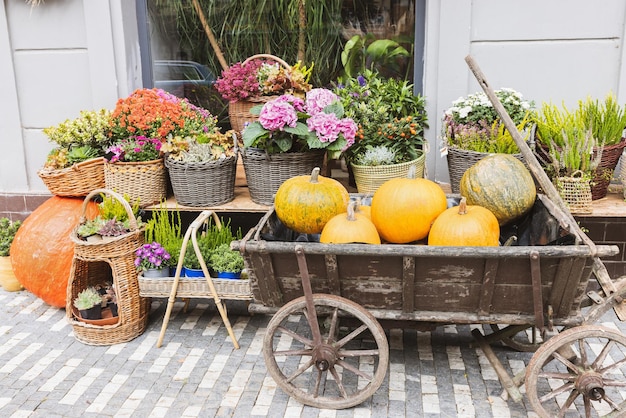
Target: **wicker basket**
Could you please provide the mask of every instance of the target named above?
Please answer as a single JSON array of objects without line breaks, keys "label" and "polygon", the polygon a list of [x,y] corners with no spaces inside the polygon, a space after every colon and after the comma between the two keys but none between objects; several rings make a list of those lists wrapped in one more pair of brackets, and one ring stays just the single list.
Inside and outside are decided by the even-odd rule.
[{"label": "wicker basket", "polygon": [[424,177],[425,165],[425,160],[426,154],[422,153],[420,157],[412,161],[398,164],[377,166],[366,166],[351,164],[358,192],[364,194],[372,194],[385,182],[393,178],[406,178],[411,166],[416,166],[416,177]]},{"label": "wicker basket", "polygon": [[217,206],[234,200],[234,189],[238,156],[236,155],[222,160],[206,162],[182,162],[169,158],[165,161],[176,200],[179,204],[192,207]]},{"label": "wicker basket", "polygon": [[120,162],[110,163],[105,160],[104,169],[106,188],[114,191],[122,195],[127,194],[133,202],[139,199],[140,206],[144,207],[161,202],[167,195],[167,175],[163,158],[144,162]]},{"label": "wicker basket", "polygon": [[[214,286],[220,298],[232,300],[252,300],[252,295],[249,284],[249,280],[236,280],[212,278]],[[140,295],[144,297],[169,297],[173,286],[175,278],[149,278],[139,275],[139,281]],[[197,298],[201,296],[212,297],[211,291],[207,282],[204,278],[194,278],[180,277],[177,289],[177,297],[184,298]]]},{"label": "wicker basket", "polygon": [[[449,171],[450,182],[452,193],[458,194],[460,191],[460,182],[463,175],[467,169],[485,157],[492,154],[488,153],[478,152],[460,149],[455,147],[448,147],[447,153],[448,173]],[[511,154],[516,158],[525,164],[522,154]]]},{"label": "wicker basket", "polygon": [[[78,239],[75,230],[70,236],[75,245],[75,250],[68,282],[66,304],[66,316],[73,329],[75,337],[81,342],[91,345],[110,345],[130,341],[143,333],[147,326],[149,309],[149,300],[140,296],[135,263],[135,250],[144,243],[143,229],[138,226],[129,204],[117,193],[104,189],[96,189],[85,198],[82,215],[84,220],[87,203],[95,196],[101,193],[108,194],[123,203],[131,222],[131,232],[120,237],[115,237],[112,241],[100,243],[88,243]],[[118,321],[110,325],[94,325],[81,321],[72,308],[73,301],[81,291],[90,286],[106,283],[113,283],[116,293],[118,305]]]},{"label": "wicker basket", "polygon": [[92,190],[105,187],[104,170],[104,158],[100,157],[81,162],[73,165],[67,168],[56,170],[49,170],[43,169],[38,171],[38,175],[47,187],[51,194],[59,196],[70,197],[82,197],[88,195]]},{"label": "wicker basket", "polygon": [[583,177],[581,171],[577,171],[570,177],[559,177],[555,179],[556,187],[563,201],[568,205],[569,211],[573,214],[588,214],[593,212],[591,185],[590,186],[591,179]]},{"label": "wicker basket", "polygon": [[286,180],[294,176],[311,174],[314,167],[322,167],[324,160],[325,150],[317,150],[300,153],[267,154],[264,150],[253,148],[244,148],[242,152],[242,157],[250,194],[251,200],[256,203],[264,205],[272,205],[274,200],[274,196],[280,185]]},{"label": "wicker basket", "polygon": [[[252,122],[258,119],[258,115],[250,114],[250,109],[256,105],[263,104],[279,96],[261,96],[229,103],[229,117],[232,129],[241,133],[247,123]],[[268,54],[257,54],[248,58],[243,62],[246,63],[255,59],[265,59],[277,62],[286,69],[291,69],[290,65],[283,60],[275,56]]]},{"label": "wicker basket", "polygon": [[[103,258],[110,258],[123,257],[133,252],[144,243],[144,226],[139,227],[137,221],[129,204],[122,196],[117,193],[107,189],[96,189],[84,198],[82,209],[82,213],[79,223],[69,236],[74,243],[74,255],[86,260],[99,260]],[[77,230],[80,225],[86,222],[86,213],[88,202],[96,196],[102,193],[111,196],[122,203],[128,215],[130,223],[130,232],[121,236],[113,237],[107,237],[105,240],[92,242],[82,240],[78,237]]]}]

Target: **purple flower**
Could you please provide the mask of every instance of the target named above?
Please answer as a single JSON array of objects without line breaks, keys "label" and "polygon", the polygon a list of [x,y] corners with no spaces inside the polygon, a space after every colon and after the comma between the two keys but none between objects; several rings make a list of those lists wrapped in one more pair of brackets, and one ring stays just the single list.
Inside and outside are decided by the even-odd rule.
[{"label": "purple flower", "polygon": [[134,263],[137,268],[141,270],[145,270],[153,268],[159,268],[167,264],[166,262],[171,258],[170,254],[157,242],[153,242],[151,243],[147,243],[143,245],[135,251],[136,259],[135,257]]},{"label": "purple flower", "polygon": [[360,76],[357,76],[357,81],[360,86],[363,87],[366,85],[366,79],[362,75],[358,75]]},{"label": "purple flower", "polygon": [[286,101],[277,99],[264,104],[259,116],[259,121],[263,128],[270,130],[284,130],[285,126],[295,127],[298,119],[296,111],[293,106]]}]

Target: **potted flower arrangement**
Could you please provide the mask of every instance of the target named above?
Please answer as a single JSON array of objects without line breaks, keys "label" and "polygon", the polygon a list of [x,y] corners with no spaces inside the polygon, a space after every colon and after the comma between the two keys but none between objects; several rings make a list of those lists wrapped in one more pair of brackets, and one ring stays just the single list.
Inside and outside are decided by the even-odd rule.
[{"label": "potted flower arrangement", "polygon": [[96,320],[101,319],[102,296],[95,287],[89,287],[79,292],[77,296],[73,301],[73,305],[79,311],[81,319]]},{"label": "potted flower arrangement", "polygon": [[260,54],[250,57],[242,62],[238,62],[223,71],[215,84],[217,90],[225,100],[229,101],[229,116],[232,129],[239,132],[243,130],[245,123],[256,120],[256,116],[248,111],[255,105],[272,99],[281,94],[289,94],[301,96],[312,88],[309,82],[313,65],[308,67],[300,62],[291,66],[281,59],[272,55]]},{"label": "potted flower arrangement", "polygon": [[152,211],[152,217],[146,221],[145,238],[147,242],[158,242],[170,255],[169,263],[170,267],[170,271],[177,266],[183,241],[182,222],[179,209],[170,210],[163,205],[157,209]]},{"label": "potted flower arrangement", "polygon": [[193,207],[217,206],[233,200],[235,196],[234,190],[238,157],[236,136],[234,131],[220,132],[219,128],[215,128],[213,132],[197,137],[175,137],[168,140],[164,147],[167,155],[165,162],[176,200],[180,204]]},{"label": "potted flower arrangement", "polygon": [[136,256],[134,263],[138,270],[146,277],[169,277],[169,269],[170,255],[159,242],[153,241],[153,242],[144,244],[134,252]]},{"label": "potted flower arrangement", "polygon": [[42,169],[38,171],[38,175],[52,194],[60,196],[85,196],[92,190],[104,187],[104,156],[106,147],[112,142],[108,134],[111,112],[105,109],[97,111],[81,111],[79,117],[72,120],[68,119],[58,125],[45,128],[43,132],[55,146],[49,153]]},{"label": "potted flower arrangement", "polygon": [[4,289],[6,291],[17,291],[23,288],[15,276],[12,267],[10,256],[10,248],[14,238],[22,222],[18,220],[12,221],[8,218],[4,217],[0,219],[0,284]]},{"label": "potted flower arrangement", "polygon": [[287,93],[251,110],[259,113],[259,119],[247,125],[243,132],[243,162],[252,201],[270,206],[273,202],[273,196],[284,181],[294,176],[309,174],[314,167],[322,167],[325,152],[342,152],[354,143],[357,130],[357,125],[353,120],[344,116],[343,106],[338,96],[328,89],[316,88],[306,93],[305,100]]},{"label": "potted flower arrangement", "polygon": [[202,136],[214,131],[217,119],[207,111],[192,104],[188,100],[179,98],[160,89],[138,89],[129,96],[118,101],[112,113],[109,134],[114,143],[108,150],[105,166],[105,183],[107,188],[122,194],[126,193],[134,200],[139,198],[142,206],[154,204],[165,198],[167,190],[166,184],[167,176],[161,147],[168,139],[176,136],[185,137]]},{"label": "potted flower arrangement", "polygon": [[[442,154],[447,156],[448,167],[452,192],[458,194],[460,180],[463,174],[470,166],[491,153],[501,153],[514,154],[518,159],[523,160],[520,152],[509,132],[504,127],[490,101],[484,91],[456,99],[452,106],[445,111],[442,128],[444,143]],[[524,132],[527,140],[531,138],[532,132],[532,113],[534,102],[525,100],[522,94],[510,88],[503,88],[494,92],[521,133]]]},{"label": "potted flower arrangement", "polygon": [[[416,175],[423,176],[425,157],[423,146],[424,142],[424,129],[428,126],[424,97],[414,94],[414,86],[407,81],[381,77],[379,73],[366,69],[360,75],[339,80],[334,89],[335,93],[340,96],[346,115],[354,120],[359,125],[355,143],[343,151],[343,156],[348,164],[351,184],[356,185],[361,193],[373,192],[381,183],[390,178],[406,176],[411,165],[416,165]],[[378,159],[381,148],[384,155],[385,151],[393,152],[393,158]],[[372,161],[379,168],[373,169]],[[356,177],[361,181],[356,183]]]},{"label": "potted flower arrangement", "polygon": [[238,279],[241,277],[241,273],[244,268],[244,258],[239,252],[231,249],[229,244],[221,244],[213,250],[210,256],[210,263],[211,267],[217,274],[217,278],[234,279]]},{"label": "potted flower arrangement", "polygon": [[[197,241],[201,256],[208,268],[211,268],[210,260],[212,254],[220,245],[225,244],[229,245],[233,240],[242,238],[242,232],[239,228],[234,234],[230,225],[230,221],[220,220],[221,226],[211,222],[206,226],[206,230],[202,235],[197,237]],[[183,265],[185,268],[185,276],[190,277],[204,277],[201,264],[195,251],[191,239],[187,245],[183,260]]]},{"label": "potted flower arrangement", "polygon": [[[76,235],[77,239],[94,243],[113,240],[126,234],[131,231],[131,220],[123,203],[113,196],[101,194],[102,201],[98,204],[98,208],[99,214],[92,219],[87,219],[76,227]],[[139,212],[139,201],[135,201],[130,207],[137,221],[137,227],[141,228],[143,224],[140,217],[137,216]],[[130,204],[130,198],[125,194],[124,199]]]}]

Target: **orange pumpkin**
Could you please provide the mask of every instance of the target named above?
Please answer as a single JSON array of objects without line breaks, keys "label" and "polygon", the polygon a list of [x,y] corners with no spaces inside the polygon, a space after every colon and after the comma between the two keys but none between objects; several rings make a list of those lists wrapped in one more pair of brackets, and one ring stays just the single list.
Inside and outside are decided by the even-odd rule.
[{"label": "orange pumpkin", "polygon": [[438,216],[431,228],[428,239],[428,245],[447,246],[499,246],[499,241],[500,229],[498,220],[494,214],[489,210],[480,206],[474,205],[468,205],[464,196],[460,201],[459,205],[448,209]]},{"label": "orange pumpkin", "polygon": [[324,227],[319,238],[321,243],[334,243],[338,244],[349,243],[381,244],[380,238],[376,228],[369,218],[361,213],[355,211],[357,203],[353,201],[348,204],[347,213],[338,214],[329,220]]},{"label": "orange pumpkin", "polygon": [[285,226],[297,232],[309,234],[320,234],[327,221],[337,214],[345,212],[349,199],[349,194],[345,187],[336,180],[318,175],[320,170],[317,166],[310,175],[292,177],[281,184],[275,196],[274,203],[275,211],[277,216]]},{"label": "orange pumpkin", "polygon": [[[66,306],[66,299],[67,287],[74,251],[74,245],[70,238],[70,234],[79,222],[82,212],[83,198],[74,198],[53,196],[32,212],[24,221],[17,233],[10,248],[11,262],[18,281],[28,290],[48,304],[52,306],[61,308]],[[87,208],[86,217],[93,217],[97,212],[97,205],[92,202]]]},{"label": "orange pumpkin", "polygon": [[407,243],[423,239],[427,236],[433,222],[447,207],[446,196],[441,187],[431,180],[420,178],[415,178],[415,170],[413,166],[406,178],[397,178],[391,179],[381,185],[373,195],[371,207],[371,217],[382,239],[391,243]]}]

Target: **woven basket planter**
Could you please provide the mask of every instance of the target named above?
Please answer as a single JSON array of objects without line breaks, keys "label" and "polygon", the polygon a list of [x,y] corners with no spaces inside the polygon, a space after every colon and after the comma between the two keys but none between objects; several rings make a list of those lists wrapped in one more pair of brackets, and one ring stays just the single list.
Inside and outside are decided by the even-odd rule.
[{"label": "woven basket planter", "polygon": [[[601,158],[598,166],[591,181],[591,186],[592,200],[597,200],[606,197],[609,185],[613,176],[614,171],[626,146],[626,138],[623,138],[620,143],[601,147]],[[538,156],[540,161],[549,161],[549,152],[546,146],[538,143],[535,151]],[[594,153],[598,152],[598,148],[594,148]]]},{"label": "woven basket planter", "polygon": [[[249,280],[238,280],[211,278],[217,293],[222,298],[232,300],[252,300],[252,294],[250,289]],[[141,275],[139,277],[140,295],[144,297],[169,297],[174,283],[175,277],[163,278],[148,278]],[[194,278],[180,277],[179,279],[176,296],[183,298],[195,298],[201,296],[211,296],[211,290],[205,278]]]},{"label": "woven basket planter", "polygon": [[[139,227],[130,206],[121,195],[106,189],[96,189],[87,196],[83,204],[81,223],[84,222],[87,204],[93,198],[101,193],[111,196],[121,202],[129,216],[131,231],[124,235],[100,242],[87,242],[77,238],[76,229],[70,235],[75,247],[67,290],[66,316],[73,329],[76,339],[88,345],[110,345],[130,341],[143,333],[147,325],[149,309],[149,299],[140,296],[136,267],[134,263],[136,249],[144,243],[144,227]],[[118,319],[115,323],[107,325],[96,325],[84,322],[76,315],[76,311],[73,307],[73,301],[83,289],[106,282],[113,283],[116,293],[118,309]]]},{"label": "woven basket planter", "polygon": [[168,158],[165,162],[176,201],[182,205],[193,207],[216,206],[232,201],[234,197],[234,189],[238,156],[236,155],[221,160],[206,162],[183,162]]},{"label": "woven basket planter", "polygon": [[[230,102],[228,109],[231,128],[236,131],[241,132],[247,123],[252,122],[258,119],[258,115],[251,114],[250,109],[256,105],[263,104],[278,97],[280,97],[275,95],[270,96],[260,96],[234,102]],[[275,56],[268,54],[258,54],[249,57],[242,63],[246,63],[255,59],[263,59],[273,61],[281,65],[286,69],[291,69],[291,66],[283,60]]]},{"label": "woven basket planter", "polygon": [[106,161],[104,165],[105,183],[107,189],[112,190],[122,195],[127,194],[133,203],[139,198],[140,206],[143,207],[158,203],[165,199],[167,195],[167,174],[163,158],[144,162],[120,162],[110,163]]},{"label": "woven basket planter", "polygon": [[292,177],[302,175],[310,175],[314,167],[322,167],[324,160],[325,150],[318,150],[300,153],[267,154],[264,150],[253,148],[244,148],[242,151],[242,157],[251,199],[255,203],[271,206],[274,201],[274,196],[280,185],[286,180]]},{"label": "woven basket planter", "polygon": [[582,172],[578,171],[572,177],[559,177],[555,179],[556,187],[561,197],[568,207],[570,212],[573,214],[589,214],[593,212],[592,201],[591,179],[582,177]]},{"label": "woven basket planter", "polygon": [[398,164],[375,166],[367,166],[351,164],[352,169],[358,192],[362,194],[372,194],[385,182],[393,178],[406,178],[411,166],[416,166],[416,177],[424,177],[425,165],[425,160],[426,154],[422,153],[420,157],[412,161]]},{"label": "woven basket planter", "polygon": [[90,193],[92,190],[105,187],[104,170],[104,158],[100,157],[81,162],[67,168],[56,170],[41,169],[37,173],[52,195],[67,197],[83,197]]},{"label": "woven basket planter", "polygon": [[[447,153],[448,173],[449,171],[450,182],[452,193],[456,194],[460,193],[460,182],[463,175],[467,169],[485,157],[492,154],[465,150],[453,147],[448,147]],[[525,164],[522,154],[511,154],[516,158]]]}]

